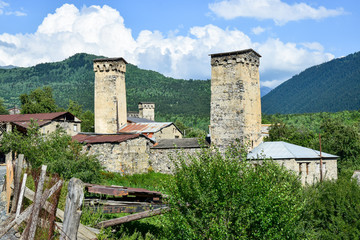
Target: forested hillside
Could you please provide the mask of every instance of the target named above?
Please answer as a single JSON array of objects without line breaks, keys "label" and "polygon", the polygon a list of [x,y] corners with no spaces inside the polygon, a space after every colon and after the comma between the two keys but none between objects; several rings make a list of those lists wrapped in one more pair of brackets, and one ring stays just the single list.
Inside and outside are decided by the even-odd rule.
[{"label": "forested hillside", "polygon": [[[85,110],[93,110],[94,84],[94,76],[92,60],[100,56],[85,54],[77,54],[61,62],[39,64],[33,67],[25,68],[0,69],[0,95],[4,100],[5,105],[9,107],[20,104],[19,99],[19,95],[23,93],[27,93],[39,87],[50,86],[53,90],[55,99],[57,104],[62,107],[66,107],[71,99],[83,105]],[[140,101],[152,101],[156,103],[156,112],[163,114],[179,114],[203,116],[209,116],[210,102],[210,81],[194,80],[184,80],[169,78],[153,71],[145,70],[140,69],[134,65],[128,64],[126,75],[127,101],[129,111],[137,111],[137,103]]]},{"label": "forested hillside", "polygon": [[316,66],[307,69],[300,74],[296,75],[273,90],[262,98],[262,112],[267,114],[284,113],[329,112],[334,112],[346,110],[356,110],[360,108],[360,51],[342,58],[332,60],[332,61]]}]

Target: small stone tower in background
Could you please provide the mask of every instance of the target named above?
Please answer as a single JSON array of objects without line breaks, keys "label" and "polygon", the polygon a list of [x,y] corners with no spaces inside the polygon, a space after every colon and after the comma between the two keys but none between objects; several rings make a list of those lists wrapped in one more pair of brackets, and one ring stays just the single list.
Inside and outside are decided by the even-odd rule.
[{"label": "small stone tower in background", "polygon": [[246,50],[223,53],[211,54],[211,104],[210,125],[211,143],[223,151],[232,143],[237,139],[244,143],[249,144],[250,149],[256,146],[262,141],[261,132],[261,103],[260,92],[259,73],[260,55],[251,48]]},{"label": "small stone tower in background", "polygon": [[93,64],[95,75],[95,95],[94,97],[95,101],[94,105],[95,123],[95,133],[106,133],[110,134],[117,133],[120,128],[127,123],[127,106],[126,99],[125,76],[127,62],[122,58],[109,58],[105,59],[94,59]]},{"label": "small stone tower in background", "polygon": [[155,119],[155,103],[151,102],[139,102],[138,105],[139,113],[139,117],[154,121]]}]

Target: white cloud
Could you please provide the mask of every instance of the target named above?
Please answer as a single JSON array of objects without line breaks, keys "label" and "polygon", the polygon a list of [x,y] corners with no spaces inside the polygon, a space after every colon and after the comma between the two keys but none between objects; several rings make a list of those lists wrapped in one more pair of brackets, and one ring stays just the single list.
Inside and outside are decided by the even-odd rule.
[{"label": "white cloud", "polygon": [[207,54],[253,48],[262,55],[260,68],[262,80],[269,81],[276,79],[285,79],[285,75],[290,77],[294,74],[308,67],[333,59],[332,55],[324,52],[322,46],[318,43],[304,43],[300,45],[293,43],[285,43],[278,39],[270,39],[262,43],[252,41],[249,36],[236,29],[223,29],[214,25],[196,26],[191,28],[185,37],[173,32],[167,36],[160,32],[144,30],[139,33],[137,39],[133,38],[131,30],[125,26],[124,20],[118,11],[108,6],[91,6],[78,9],[73,5],[65,4],[53,13],[48,15],[43,21],[34,34],[0,34],[0,65],[31,66],[43,62],[60,61],[76,53],[83,52],[110,57],[123,57],[129,62],[137,65],[142,68],[154,70],[166,75],[177,78],[210,79],[210,58]]},{"label": "white cloud", "polygon": [[342,8],[334,9],[327,9],[322,6],[314,8],[304,3],[297,3],[290,5],[280,0],[225,0],[209,4],[210,10],[216,14],[216,15],[225,19],[233,19],[239,17],[250,17],[260,19],[272,19],[277,25],[282,25],[290,21],[296,21],[306,19],[319,19],[341,15],[345,13]]},{"label": "white cloud", "polygon": [[4,14],[7,15],[24,16],[28,15],[24,12],[18,11],[4,11],[4,9],[10,6],[8,3],[1,0],[0,1],[0,15]]},{"label": "white cloud", "polygon": [[265,87],[269,87],[269,88],[273,89],[285,81],[289,79],[281,79],[283,80],[279,80],[263,81],[261,82],[261,86]]},{"label": "white cloud", "polygon": [[258,35],[264,32],[265,30],[265,29],[259,26],[258,27],[252,28],[252,30],[253,34]]}]

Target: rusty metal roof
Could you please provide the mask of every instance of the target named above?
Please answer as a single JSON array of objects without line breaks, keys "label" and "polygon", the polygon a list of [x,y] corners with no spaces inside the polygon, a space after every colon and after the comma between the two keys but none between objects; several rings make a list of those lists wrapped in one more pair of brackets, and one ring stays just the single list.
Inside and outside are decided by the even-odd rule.
[{"label": "rusty metal roof", "polygon": [[123,127],[118,131],[121,133],[154,133],[159,131],[168,126],[173,125],[173,123],[171,122],[147,122],[145,123],[129,123]]},{"label": "rusty metal roof", "polygon": [[62,118],[73,121],[78,119],[72,114],[68,112],[57,112],[53,113],[46,113],[28,114],[24,114],[4,115],[0,115],[0,122],[10,122],[16,125],[24,128],[28,128],[32,120],[36,121],[39,126],[42,126],[54,120],[62,119]]},{"label": "rusty metal roof", "polygon": [[119,143],[140,137],[146,137],[140,134],[90,134],[80,133],[76,135],[71,138],[82,143],[96,144],[97,143]]},{"label": "rusty metal roof", "polygon": [[31,119],[36,120],[52,120],[59,117],[60,116],[64,115],[69,114],[73,116],[71,113],[67,112],[57,112],[53,113],[45,113],[29,114],[25,114],[5,115],[0,115],[0,121],[5,122],[15,122],[30,121]]}]

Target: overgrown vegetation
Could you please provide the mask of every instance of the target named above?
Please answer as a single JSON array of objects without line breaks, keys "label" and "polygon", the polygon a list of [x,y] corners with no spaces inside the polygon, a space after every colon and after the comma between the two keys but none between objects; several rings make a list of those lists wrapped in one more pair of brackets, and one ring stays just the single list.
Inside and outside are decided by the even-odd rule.
[{"label": "overgrown vegetation", "polygon": [[23,154],[32,168],[38,168],[43,164],[48,166],[48,171],[51,173],[56,173],[65,179],[70,179],[71,177],[75,177],[79,178],[85,182],[95,183],[101,181],[101,173],[102,167],[98,160],[94,156],[90,156],[82,152],[82,144],[72,140],[70,136],[65,133],[62,129],[58,129],[54,132],[47,135],[40,134],[39,127],[34,123],[31,124],[33,125],[29,127],[25,135],[17,131],[9,132],[5,132],[0,142],[0,151],[7,153],[11,151]]}]

